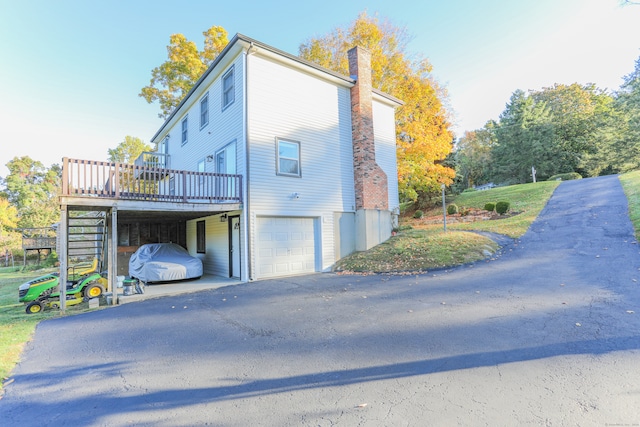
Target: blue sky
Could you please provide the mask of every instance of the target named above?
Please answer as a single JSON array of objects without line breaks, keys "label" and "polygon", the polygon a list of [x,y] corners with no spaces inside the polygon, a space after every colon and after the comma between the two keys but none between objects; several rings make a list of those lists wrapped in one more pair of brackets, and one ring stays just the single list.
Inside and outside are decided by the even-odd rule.
[{"label": "blue sky", "polygon": [[5,164],[15,156],[27,155],[46,164],[61,163],[62,156],[106,161],[107,149],[116,147],[128,134],[148,142],[160,125],[158,104],[149,104],[137,95],[149,81],[152,69],[166,60],[166,46],[172,33],[181,33],[202,47],[202,31],[219,24],[232,34],[241,33],[296,55],[301,42],[351,23],[361,11],[391,20],[396,26],[405,26],[413,37],[408,50],[428,58],[434,66],[433,76],[448,89],[456,134],[482,127],[487,120],[498,118],[515,89],[538,89],[558,83],[595,83],[599,88],[618,89],[624,75],[631,72],[640,53],[640,5],[621,7],[618,0],[383,0],[230,1],[100,0],[0,0],[0,176],[6,176]]}]

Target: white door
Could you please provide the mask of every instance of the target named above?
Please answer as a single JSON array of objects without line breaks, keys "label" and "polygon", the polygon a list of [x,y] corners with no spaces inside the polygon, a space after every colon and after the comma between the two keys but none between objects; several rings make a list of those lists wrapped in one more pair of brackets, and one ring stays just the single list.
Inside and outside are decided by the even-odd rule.
[{"label": "white door", "polygon": [[279,277],[300,274],[312,273],[316,271],[315,252],[315,227],[313,218],[277,217],[257,217],[257,235],[256,242],[257,246],[256,267],[258,278]]},{"label": "white door", "polygon": [[[236,174],[236,146],[235,142],[232,142],[216,153],[216,172],[224,174]],[[217,195],[223,198],[222,201],[226,198],[233,197],[236,190],[235,185],[235,181],[231,179],[219,179],[217,186]]]}]

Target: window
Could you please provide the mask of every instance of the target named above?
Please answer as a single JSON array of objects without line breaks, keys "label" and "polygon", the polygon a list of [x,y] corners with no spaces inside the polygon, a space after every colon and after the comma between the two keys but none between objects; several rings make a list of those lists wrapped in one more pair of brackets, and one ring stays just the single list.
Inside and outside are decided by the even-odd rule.
[{"label": "window", "polygon": [[167,154],[169,153],[169,140],[170,138],[168,134],[163,140],[158,143],[157,151],[160,153]]},{"label": "window", "polygon": [[219,173],[225,173],[227,172],[226,167],[225,150],[222,150],[216,154],[216,172]]},{"label": "window", "polygon": [[182,145],[186,144],[188,139],[188,116],[184,118],[182,122]]},{"label": "window", "polygon": [[300,146],[299,142],[277,139],[277,174],[280,175],[294,176],[301,177],[300,162]]},{"label": "window", "polygon": [[200,127],[201,129],[205,127],[208,123],[209,121],[209,112],[208,93],[201,99],[200,104]]},{"label": "window", "polygon": [[[236,174],[236,144],[234,140],[220,150],[216,152],[215,161],[216,172],[220,174]],[[216,178],[217,186],[216,185],[218,200],[227,200],[236,196],[236,180],[232,177],[219,177]]]},{"label": "window", "polygon": [[[203,159],[198,162],[197,168],[197,172],[202,173],[206,172],[206,161],[207,160]],[[204,175],[200,174],[199,177],[200,190],[199,191],[202,196],[204,181],[205,178]]]},{"label": "window", "polygon": [[223,110],[233,103],[235,99],[234,85],[234,68],[232,67],[223,77],[223,83],[222,106]]},{"label": "window", "polygon": [[196,228],[197,236],[197,253],[206,253],[206,236],[205,221],[203,220],[201,221],[197,221],[196,226],[197,224],[197,230]]}]

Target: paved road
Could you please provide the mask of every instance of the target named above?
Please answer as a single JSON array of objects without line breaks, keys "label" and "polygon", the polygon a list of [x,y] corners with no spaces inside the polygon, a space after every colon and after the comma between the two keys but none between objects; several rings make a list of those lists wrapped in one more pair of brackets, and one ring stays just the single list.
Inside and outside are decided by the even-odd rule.
[{"label": "paved road", "polygon": [[0,425],[179,426],[204,425],[227,426],[453,426],[573,426],[640,425],[640,254],[626,213],[627,204],[616,176],[562,183],[526,236],[506,248],[496,260],[418,276],[340,276],[325,274],[244,284],[195,294],[157,299],[41,323],[0,403]]}]

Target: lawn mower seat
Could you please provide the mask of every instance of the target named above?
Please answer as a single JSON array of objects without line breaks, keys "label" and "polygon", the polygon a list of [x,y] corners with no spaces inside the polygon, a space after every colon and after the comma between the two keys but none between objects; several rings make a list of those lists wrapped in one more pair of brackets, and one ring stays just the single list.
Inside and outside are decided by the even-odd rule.
[{"label": "lawn mower seat", "polygon": [[92,262],[79,263],[75,265],[68,268],[68,277],[80,277],[92,273],[96,271],[98,267],[98,259],[94,258]]}]

